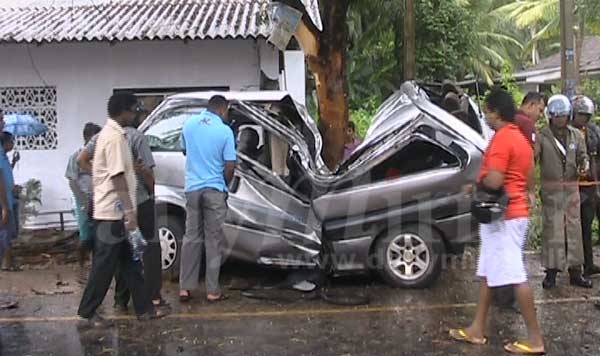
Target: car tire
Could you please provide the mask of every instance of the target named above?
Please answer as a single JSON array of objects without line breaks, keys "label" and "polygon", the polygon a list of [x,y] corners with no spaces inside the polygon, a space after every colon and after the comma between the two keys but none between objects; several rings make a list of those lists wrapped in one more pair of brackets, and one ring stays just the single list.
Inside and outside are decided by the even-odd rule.
[{"label": "car tire", "polygon": [[430,226],[419,224],[391,229],[377,239],[374,251],[378,272],[385,282],[394,287],[403,288],[425,288],[431,286],[437,279],[441,273],[442,259],[444,247],[441,237]]},{"label": "car tire", "polygon": [[181,217],[170,215],[159,215],[157,223],[158,234],[161,245],[161,266],[165,277],[172,281],[178,281],[179,276],[181,248],[185,229],[184,221]]}]

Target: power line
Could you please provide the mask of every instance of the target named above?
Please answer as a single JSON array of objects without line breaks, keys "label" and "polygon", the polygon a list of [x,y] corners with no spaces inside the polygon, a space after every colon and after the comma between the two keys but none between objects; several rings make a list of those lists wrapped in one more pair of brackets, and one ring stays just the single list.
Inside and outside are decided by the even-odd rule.
[{"label": "power line", "polygon": [[34,60],[30,49],[30,45],[28,43],[26,46],[28,54],[31,64],[32,67],[36,73],[38,77],[43,83],[46,87],[50,86],[48,84],[43,77],[37,67]]}]

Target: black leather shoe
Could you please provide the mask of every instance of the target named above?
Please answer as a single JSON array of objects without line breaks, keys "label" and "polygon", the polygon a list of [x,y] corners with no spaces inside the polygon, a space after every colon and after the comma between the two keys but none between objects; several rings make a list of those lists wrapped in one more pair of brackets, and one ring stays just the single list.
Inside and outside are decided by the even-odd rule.
[{"label": "black leather shoe", "polygon": [[544,289],[551,289],[556,287],[556,274],[554,273],[546,273],[546,275],[542,283],[543,290]]},{"label": "black leather shoe", "polygon": [[593,288],[593,284],[592,280],[586,278],[580,275],[581,276],[575,276],[570,278],[570,285],[589,289]]},{"label": "black leather shoe", "polygon": [[600,274],[600,267],[596,265],[592,265],[590,268],[586,268],[584,274],[584,276],[589,276],[593,275]]}]

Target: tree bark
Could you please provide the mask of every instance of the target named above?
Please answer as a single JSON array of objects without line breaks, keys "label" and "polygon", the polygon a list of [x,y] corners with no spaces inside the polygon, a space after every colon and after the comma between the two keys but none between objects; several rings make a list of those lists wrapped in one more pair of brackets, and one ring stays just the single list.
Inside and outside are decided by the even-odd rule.
[{"label": "tree bark", "polygon": [[314,74],[319,105],[320,127],[324,142],[322,156],[327,166],[333,170],[343,159],[346,131],[349,115],[349,107],[348,102],[349,90],[346,67],[347,62],[348,29],[346,20],[349,4],[349,0],[328,0],[323,2],[322,11],[324,26],[322,33],[318,31],[312,26],[307,23],[306,16],[296,32],[296,36],[307,57],[307,61],[310,71]]}]

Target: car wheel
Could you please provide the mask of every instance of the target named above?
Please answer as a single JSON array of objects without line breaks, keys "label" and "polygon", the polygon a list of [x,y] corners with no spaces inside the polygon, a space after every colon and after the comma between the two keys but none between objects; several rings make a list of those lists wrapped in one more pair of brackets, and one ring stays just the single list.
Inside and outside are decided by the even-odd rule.
[{"label": "car wheel", "polygon": [[444,248],[440,236],[428,226],[422,225],[414,225],[391,230],[377,240],[375,250],[378,271],[382,278],[391,286],[405,288],[424,288],[429,286],[439,277],[441,270],[442,255]]},{"label": "car wheel", "polygon": [[161,249],[161,260],[163,273],[172,280],[177,280],[179,276],[180,260],[180,253],[184,232],[184,224],[182,219],[176,216],[163,215],[158,218],[158,233]]}]

